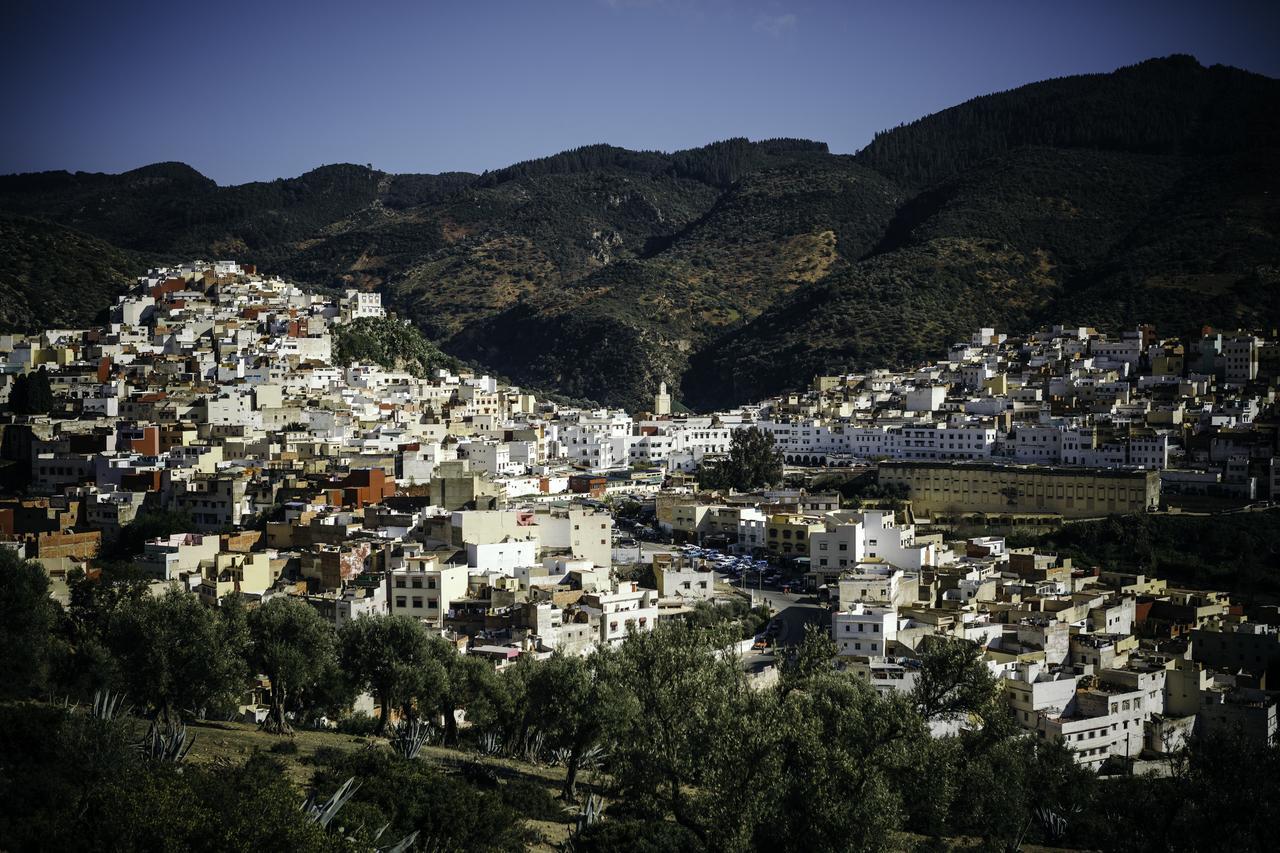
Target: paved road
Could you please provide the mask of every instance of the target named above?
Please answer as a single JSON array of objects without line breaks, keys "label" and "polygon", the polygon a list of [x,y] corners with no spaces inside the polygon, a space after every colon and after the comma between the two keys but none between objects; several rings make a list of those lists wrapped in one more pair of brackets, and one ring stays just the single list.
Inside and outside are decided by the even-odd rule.
[{"label": "paved road", "polygon": [[[764,589],[753,589],[748,586],[743,590],[751,596],[753,604],[766,603],[773,614],[781,619],[781,627],[776,638],[778,646],[796,645],[802,640],[806,624],[816,624],[829,627],[829,610],[825,605],[819,604],[812,595],[795,593],[784,593],[778,590]],[[725,583],[733,585],[735,589],[740,587],[722,576]]]},{"label": "paved road", "polygon": [[803,638],[805,627],[809,623],[829,628],[829,610],[810,596],[803,596],[766,591],[762,594],[783,622],[777,638],[778,646],[790,646],[799,644]]}]

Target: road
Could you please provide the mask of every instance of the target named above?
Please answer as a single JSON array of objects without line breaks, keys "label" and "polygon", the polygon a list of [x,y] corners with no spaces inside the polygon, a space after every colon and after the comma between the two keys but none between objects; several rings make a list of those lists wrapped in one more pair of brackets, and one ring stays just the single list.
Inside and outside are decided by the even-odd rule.
[{"label": "road", "polygon": [[777,643],[780,647],[798,645],[803,638],[806,624],[815,624],[829,628],[829,611],[827,607],[818,603],[813,596],[778,592],[769,590],[753,590],[753,601],[764,600],[783,622],[777,637]]}]

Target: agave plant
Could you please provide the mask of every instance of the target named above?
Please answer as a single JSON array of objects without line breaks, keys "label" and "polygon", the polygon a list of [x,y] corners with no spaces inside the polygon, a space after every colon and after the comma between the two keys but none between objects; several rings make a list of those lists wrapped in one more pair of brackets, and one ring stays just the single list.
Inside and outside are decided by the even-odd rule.
[{"label": "agave plant", "polygon": [[302,810],[307,818],[325,829],[341,809],[354,795],[361,785],[351,776],[325,803],[317,803],[312,795],[302,804]]},{"label": "agave plant", "polygon": [[568,748],[555,748],[549,752],[549,761],[552,766],[562,766],[568,764],[572,756],[572,750]]},{"label": "agave plant", "polygon": [[110,721],[129,712],[130,708],[126,707],[121,711],[121,706],[125,698],[125,694],[120,692],[104,691],[100,689],[95,691],[92,703],[89,710],[90,715],[94,718],[103,721]]},{"label": "agave plant", "polygon": [[[302,804],[301,809],[308,820],[327,830],[331,821],[360,788],[361,783],[356,781],[355,777],[350,777],[325,803],[317,803],[311,795]],[[371,853],[406,853],[415,843],[419,834],[416,830],[393,844],[378,847],[377,843],[391,824],[386,823],[373,834],[370,843]]]},{"label": "agave plant", "polygon": [[579,765],[582,770],[593,770],[601,767],[608,757],[608,753],[601,744],[596,743],[585,749],[582,753],[579,759]]},{"label": "agave plant", "polygon": [[194,743],[194,735],[188,737],[186,725],[180,722],[175,725],[168,722],[162,723],[157,719],[153,719],[147,733],[138,745],[141,751],[150,759],[181,765]]},{"label": "agave plant", "polygon": [[1056,842],[1064,838],[1070,825],[1071,819],[1081,810],[1078,806],[1058,811],[1048,807],[1042,806],[1035,810],[1036,816],[1048,836]]},{"label": "agave plant", "polygon": [[593,825],[601,820],[603,813],[603,799],[597,794],[589,794],[580,810],[576,820],[574,834],[579,834],[587,827]]},{"label": "agave plant", "polygon": [[487,732],[479,738],[478,748],[481,754],[488,756],[495,756],[500,754],[502,749],[502,740],[499,734],[495,732]]},{"label": "agave plant", "polygon": [[543,753],[545,745],[545,733],[538,731],[531,731],[525,735],[523,750],[523,759],[532,764],[538,763]]},{"label": "agave plant", "polygon": [[403,721],[395,727],[389,739],[392,749],[399,755],[408,760],[416,759],[424,746],[434,738],[435,734],[434,726],[416,719],[411,721]]},{"label": "agave plant", "polygon": [[[382,847],[374,846],[375,853],[406,853],[415,843],[420,832],[416,830],[394,844]],[[384,825],[378,832],[373,839],[375,844],[388,825]]]}]

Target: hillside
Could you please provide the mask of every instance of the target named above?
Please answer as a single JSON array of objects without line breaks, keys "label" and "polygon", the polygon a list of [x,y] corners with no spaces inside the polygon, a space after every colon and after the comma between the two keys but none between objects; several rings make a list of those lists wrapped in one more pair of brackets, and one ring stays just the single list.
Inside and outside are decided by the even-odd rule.
[{"label": "hillside", "polygon": [[139,253],[120,249],[100,239],[49,222],[0,214],[0,332],[54,328],[79,328],[97,321],[116,296],[133,283],[133,277],[155,261]]},{"label": "hillside", "polygon": [[290,179],[221,188],[183,164],[157,164],[120,175],[52,173],[0,177],[0,252],[25,259],[4,273],[5,323],[30,329],[92,317],[150,257],[234,257],[317,286],[375,288],[447,353],[488,365],[516,381],[610,404],[643,407],[664,379],[684,403],[700,408],[747,400],[807,382],[814,373],[934,357],[978,324],[1016,330],[1042,322],[1088,323],[1106,328],[1148,319],[1172,334],[1208,323],[1227,326],[1280,324],[1280,207],[1280,81],[1173,56],[1106,73],[1056,79],[978,98],[879,135],[857,155],[831,155],[824,144],[801,140],[727,141],[673,154],[595,145],[479,174],[393,175],[354,165],[327,166]]}]

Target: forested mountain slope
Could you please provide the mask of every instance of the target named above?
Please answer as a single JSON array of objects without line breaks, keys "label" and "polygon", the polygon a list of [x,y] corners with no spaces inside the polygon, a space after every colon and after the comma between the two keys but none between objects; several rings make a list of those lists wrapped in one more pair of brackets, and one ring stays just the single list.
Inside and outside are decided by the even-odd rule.
[{"label": "forested mountain slope", "polygon": [[830,154],[824,144],[801,140],[727,141],[671,154],[594,145],[482,174],[394,175],[355,165],[326,166],[292,179],[221,188],[183,164],[157,164],[120,175],[49,173],[0,177],[0,252],[22,259],[1,277],[7,328],[34,328],[86,320],[107,305],[124,280],[154,258],[233,257],[317,286],[375,288],[448,352],[494,367],[515,380],[606,403],[642,407],[664,379],[684,402],[699,407],[738,402],[807,382],[814,373],[932,357],[979,324],[1010,329],[1058,321],[1111,327],[1146,320],[1173,334],[1206,323],[1228,326],[1277,324],[1280,257],[1280,81],[1171,56],[1105,74],[1057,79],[981,97],[880,135],[856,156]]}]

